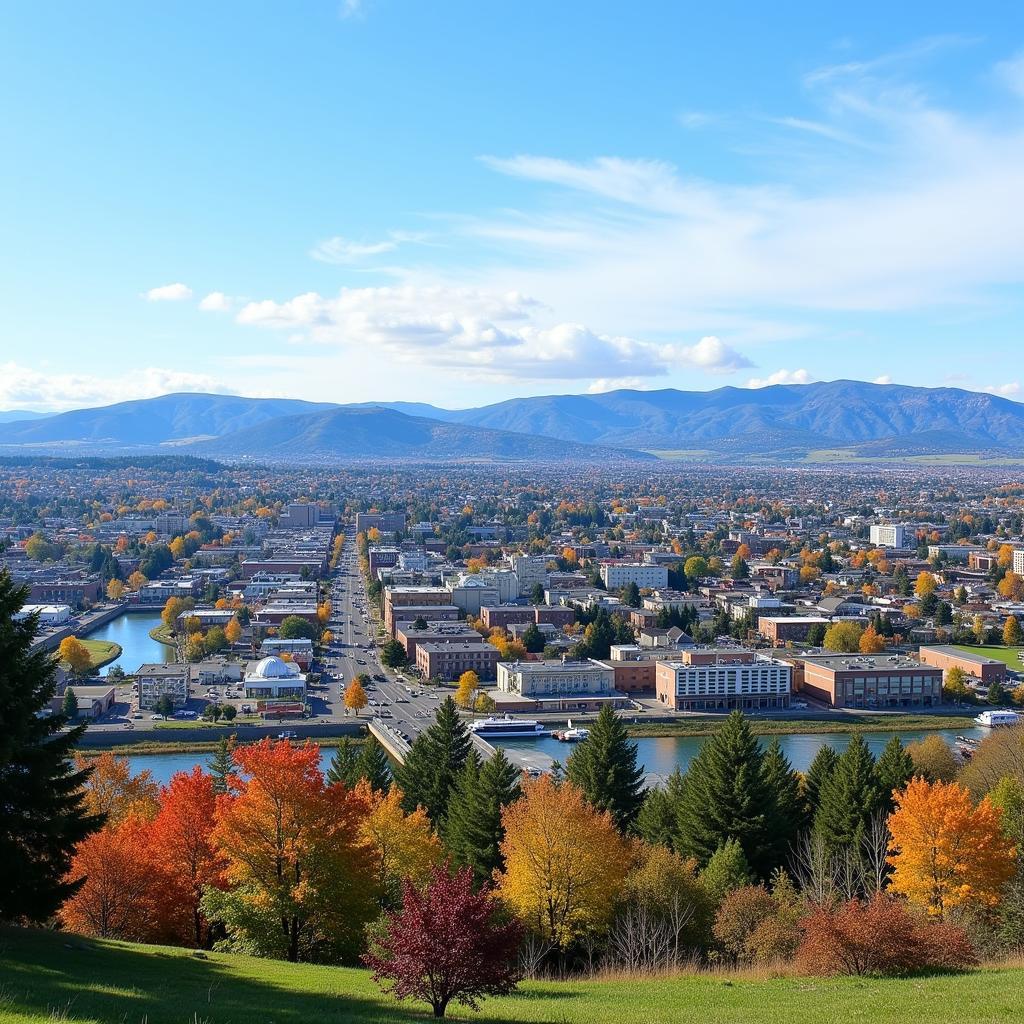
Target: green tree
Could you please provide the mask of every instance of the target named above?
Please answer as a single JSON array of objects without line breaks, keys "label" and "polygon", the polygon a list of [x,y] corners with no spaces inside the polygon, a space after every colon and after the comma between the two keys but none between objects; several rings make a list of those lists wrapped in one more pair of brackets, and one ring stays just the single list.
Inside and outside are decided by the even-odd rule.
[{"label": "green tree", "polygon": [[823,641],[823,646],[830,651],[845,653],[858,653],[863,628],[855,622],[844,621],[835,623],[826,630]]},{"label": "green tree", "polygon": [[1006,690],[998,680],[994,680],[988,688],[986,695],[986,701],[992,705],[1001,705],[1007,702]]},{"label": "green tree", "polygon": [[82,882],[67,880],[74,847],[102,825],[102,818],[86,812],[84,789],[90,770],[75,770],[71,755],[86,726],[80,724],[64,730],[68,722],[63,714],[41,716],[56,693],[56,664],[50,652],[33,647],[38,620],[34,614],[17,621],[15,617],[27,600],[28,588],[16,587],[5,570],[0,573],[0,705],[3,720],[0,741],[0,920],[41,922],[50,918],[62,903],[78,890]]},{"label": "green tree", "polygon": [[706,864],[716,851],[730,840],[737,840],[754,873],[766,879],[774,866],[769,825],[771,797],[762,775],[763,753],[742,712],[733,711],[712,738],[705,743],[687,771],[678,811],[678,852]]},{"label": "green tree", "polygon": [[234,770],[233,750],[235,739],[221,736],[211,757],[207,763],[207,769],[213,780],[214,791],[219,794],[227,793],[229,788],[229,777]]},{"label": "green tree", "polygon": [[539,582],[532,586],[530,596],[530,603],[534,605],[542,605],[545,601],[545,592],[543,584]]},{"label": "green tree", "polygon": [[531,653],[540,653],[545,648],[545,639],[536,623],[531,623],[523,633],[522,638],[522,642],[527,651]]},{"label": "green tree", "polygon": [[386,752],[376,738],[371,735],[363,744],[355,767],[357,779],[366,780],[374,791],[385,793],[390,789],[392,776],[390,765]]},{"label": "green tree", "polygon": [[62,713],[69,722],[77,720],[78,716],[78,703],[76,694],[69,685],[65,690],[62,701]]},{"label": "green tree", "polygon": [[296,615],[288,615],[282,621],[278,630],[278,636],[282,639],[307,639],[314,640],[318,638],[319,632],[318,627],[306,619]]},{"label": "green tree", "polygon": [[752,884],[755,880],[753,873],[741,846],[737,840],[731,839],[722,843],[712,855],[699,877],[700,883],[713,905],[718,905],[726,895],[746,885]]},{"label": "green tree", "polygon": [[636,582],[631,581],[620,591],[620,599],[624,605],[634,608],[640,608],[642,601],[639,588]]},{"label": "green tree", "polygon": [[804,776],[803,793],[806,808],[807,820],[812,822],[820,804],[820,794],[823,783],[834,770],[839,758],[834,748],[826,743],[821,746]]},{"label": "green tree", "polygon": [[893,791],[902,791],[915,773],[913,759],[898,736],[893,736],[880,755],[875,766],[879,792],[880,809],[887,815],[893,812],[895,808],[893,797]]},{"label": "green tree", "polygon": [[494,755],[482,764],[475,750],[471,751],[453,790],[443,831],[445,842],[457,864],[470,867],[478,884],[482,885],[490,880],[495,870],[504,867],[499,846],[505,835],[501,820],[502,809],[519,797],[519,772],[499,747]]},{"label": "green tree", "polygon": [[800,778],[783,751],[779,739],[775,736],[765,752],[762,764],[762,778],[770,796],[768,823],[768,838],[771,848],[771,859],[779,867],[786,862],[800,834],[808,824],[800,783]]},{"label": "green tree", "polygon": [[403,764],[395,769],[395,782],[403,792],[403,807],[409,814],[421,805],[437,829],[445,820],[450,795],[458,776],[464,767],[472,742],[465,724],[459,716],[454,700],[449,696],[441,704],[436,714],[435,722],[416,738]]},{"label": "green tree", "polygon": [[737,553],[733,558],[731,562],[731,575],[734,580],[744,580],[749,579],[751,573],[749,565],[741,555]]},{"label": "green tree", "polygon": [[629,739],[624,725],[615,715],[610,705],[605,703],[590,731],[589,737],[572,752],[566,763],[566,774],[569,781],[580,787],[588,801],[599,810],[610,812],[620,830],[625,831],[631,830],[644,800],[643,768],[637,765],[637,745]]},{"label": "green tree", "polygon": [[863,838],[867,833],[873,816],[879,811],[881,804],[874,759],[862,736],[856,734],[839,758],[834,770],[822,784],[818,811],[815,816],[814,829],[829,850],[836,851],[844,849],[860,850]]},{"label": "green tree", "polygon": [[686,577],[691,580],[703,578],[709,575],[709,566],[707,560],[700,556],[695,555],[688,558],[684,564],[684,572]]},{"label": "green tree", "polygon": [[166,694],[160,696],[155,703],[154,708],[154,712],[165,718],[171,715],[174,709],[172,699]]},{"label": "green tree", "polygon": [[381,663],[388,667],[396,668],[405,664],[407,659],[406,653],[401,643],[394,639],[390,639],[382,646],[380,657]]},{"label": "green tree", "polygon": [[636,830],[639,836],[650,845],[660,845],[675,850],[678,842],[678,809],[685,783],[683,774],[677,766],[669,776],[664,786],[654,786],[647,791],[644,802],[637,817]]},{"label": "green tree", "polygon": [[359,778],[357,769],[359,754],[355,744],[347,737],[343,737],[341,741],[335,749],[326,774],[327,781],[332,784],[341,784],[350,789],[354,787]]}]

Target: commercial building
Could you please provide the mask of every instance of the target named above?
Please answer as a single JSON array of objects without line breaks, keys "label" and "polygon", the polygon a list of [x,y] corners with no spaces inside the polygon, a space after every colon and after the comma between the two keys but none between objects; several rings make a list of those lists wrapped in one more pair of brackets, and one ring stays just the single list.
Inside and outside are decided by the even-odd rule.
[{"label": "commercial building", "polygon": [[307,638],[283,639],[276,637],[270,637],[262,641],[260,648],[261,655],[265,657],[273,656],[280,657],[285,654],[304,671],[308,671],[310,663],[313,657],[313,641]]},{"label": "commercial building", "polygon": [[608,591],[616,591],[634,582],[639,588],[666,588],[668,584],[668,570],[666,566],[643,563],[604,563],[601,567],[601,579]]},{"label": "commercial building", "polygon": [[169,664],[153,663],[141,665],[135,673],[135,678],[138,685],[139,706],[140,710],[154,710],[159,699],[164,696],[169,697],[174,707],[182,707],[187,703],[189,696],[190,667],[186,664]]},{"label": "commercial building", "polygon": [[426,587],[385,587],[383,595],[383,613],[385,628],[394,636],[394,624],[397,618],[415,618],[415,615],[396,614],[398,609],[453,606],[452,595],[445,587]]},{"label": "commercial building", "polygon": [[790,659],[793,666],[793,684],[795,689],[805,692],[838,708],[908,707],[938,705],[942,700],[943,670],[900,655],[871,655],[835,654]]},{"label": "commercial building", "polygon": [[872,524],[869,531],[870,541],[873,546],[902,549],[907,547],[910,540],[914,535],[911,528],[902,524]]},{"label": "commercial building", "polygon": [[306,691],[306,679],[295,662],[285,662],[276,656],[269,656],[249,666],[243,679],[243,690],[246,698],[261,700],[284,700],[301,701],[305,699]]},{"label": "commercial building", "polygon": [[758,616],[758,633],[775,646],[783,646],[789,642],[806,643],[811,631],[819,627],[828,628],[832,620],[822,616]]},{"label": "commercial building", "polygon": [[356,532],[364,532],[372,528],[384,533],[392,533],[404,531],[406,523],[406,516],[405,512],[389,511],[387,512],[361,512],[356,514],[355,524]]},{"label": "commercial building", "polygon": [[785,708],[789,706],[792,683],[792,667],[785,662],[750,651],[727,648],[696,648],[682,652],[678,660],[657,662],[655,680],[657,699],[674,710],[713,710]]},{"label": "commercial building", "polygon": [[1024,575],[1024,548],[1019,548],[1014,550],[1013,555],[1013,571],[1019,575]]},{"label": "commercial building", "polygon": [[548,557],[543,555],[506,554],[505,561],[516,574],[519,588],[519,596],[529,596],[537,584],[545,587],[547,580],[547,571]]},{"label": "commercial building", "polygon": [[425,679],[457,680],[464,672],[474,671],[482,682],[496,679],[496,670],[500,657],[498,650],[492,645],[478,639],[476,641],[436,642],[420,642],[415,645],[415,662],[417,668]]},{"label": "commercial building", "polygon": [[[116,692],[115,687],[107,685],[85,686],[72,685],[70,688],[74,693],[77,703],[77,709],[78,717],[96,719],[109,712],[114,706],[116,699]],[[59,698],[54,701],[55,705],[61,703]]]},{"label": "commercial building", "polygon": [[614,694],[614,671],[610,666],[596,660],[578,661],[552,661],[499,662],[497,666],[497,684],[500,691],[530,697],[567,696],[609,696]]},{"label": "commercial building", "polygon": [[481,640],[480,634],[466,623],[458,621],[426,621],[424,629],[417,629],[414,621],[403,620],[395,625],[395,638],[403,647],[409,660],[415,662],[417,647],[423,643],[439,644],[477,642]]},{"label": "commercial building", "polygon": [[963,673],[976,679],[987,686],[994,682],[1002,684],[1006,681],[1007,667],[1005,663],[973,652],[962,650],[954,646],[938,645],[920,647],[919,654],[920,663],[942,669],[944,674],[951,668],[959,668]]},{"label": "commercial building", "polygon": [[71,607],[65,604],[25,604],[14,616],[15,621],[20,621],[34,614],[38,616],[39,625],[47,628],[65,624],[71,619]]}]

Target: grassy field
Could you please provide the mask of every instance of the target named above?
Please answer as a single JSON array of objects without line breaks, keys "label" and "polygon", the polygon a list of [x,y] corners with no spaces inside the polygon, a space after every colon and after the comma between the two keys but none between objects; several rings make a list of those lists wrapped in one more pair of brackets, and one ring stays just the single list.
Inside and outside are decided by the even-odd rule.
[{"label": "grassy field", "polygon": [[[915,715],[911,714],[873,715],[859,715],[808,717],[790,719],[749,717],[748,721],[755,735],[796,734],[846,734],[872,732],[908,732],[971,728],[974,724],[972,715]],[[637,737],[708,736],[717,731],[724,721],[724,717],[692,717],[669,722],[631,723],[626,725],[629,735]]]},{"label": "grassy field", "polygon": [[1024,663],[1021,659],[1022,648],[999,646],[965,646],[957,646],[958,650],[1000,661],[1004,663],[1012,670],[1024,672]]},{"label": "grassy field", "polygon": [[149,631],[149,636],[156,641],[167,646],[174,647],[176,646],[175,638],[173,634],[172,627],[165,625],[160,625]]},{"label": "grassy field", "polygon": [[92,670],[98,669],[116,660],[122,654],[122,648],[116,642],[78,638],[79,642],[87,649],[90,655],[90,666]]},{"label": "grassy field", "polygon": [[[108,745],[92,744],[78,748],[78,753],[85,757],[97,757],[105,753],[112,753],[120,755],[132,755],[186,753],[205,754],[216,750],[220,740],[180,741],[170,739],[164,740],[141,740],[135,743],[118,742]],[[339,746],[344,738],[355,744],[364,743],[364,736],[349,736],[347,737],[317,737],[313,740],[317,745],[330,748]]]},{"label": "grassy field", "polygon": [[[136,1024],[381,1024],[430,1019],[422,1005],[398,1004],[381,994],[364,970],[286,964],[242,957],[85,939],[55,932],[0,930],[0,1021],[13,1024],[43,1024],[54,1021]],[[1000,967],[966,974],[893,980],[784,978],[756,979],[707,974],[653,980],[526,983],[516,996],[486,1001],[479,1016],[453,1007],[451,1018],[493,1024],[643,1024],[836,1024],[914,1024],[955,1018],[961,1024],[994,1024],[1020,1018],[1023,970]]]}]

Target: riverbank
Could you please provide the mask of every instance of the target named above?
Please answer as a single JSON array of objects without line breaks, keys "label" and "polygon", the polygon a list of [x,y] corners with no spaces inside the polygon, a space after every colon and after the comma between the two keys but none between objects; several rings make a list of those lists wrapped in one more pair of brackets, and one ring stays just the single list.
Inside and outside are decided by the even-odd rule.
[{"label": "riverbank", "polygon": [[122,649],[120,645],[112,641],[82,639],[78,641],[89,651],[90,659],[89,671],[96,671],[117,660],[122,655]]},{"label": "riverbank", "polygon": [[[84,758],[95,758],[107,753],[130,756],[177,754],[208,754],[216,750],[219,744],[220,737],[206,741],[160,741],[144,740],[137,742],[120,742],[107,745],[97,744],[79,747],[76,752]],[[319,746],[333,748],[339,746],[345,738],[354,744],[362,744],[366,737],[359,735],[331,736],[309,738]],[[243,746],[259,742],[259,739],[238,740],[238,745]]]},{"label": "riverbank", "polygon": [[[788,719],[747,717],[754,735],[805,734],[855,734],[860,733],[937,731],[970,729],[976,726],[971,713],[959,715],[866,715],[814,718],[806,716]],[[725,717],[695,717],[678,720],[645,723],[631,722],[626,725],[628,735],[635,738],[677,737],[681,736],[704,737],[713,735],[724,723]]]},{"label": "riverbank", "polygon": [[159,643],[176,649],[176,641],[171,627],[162,624],[149,631],[150,638]]}]

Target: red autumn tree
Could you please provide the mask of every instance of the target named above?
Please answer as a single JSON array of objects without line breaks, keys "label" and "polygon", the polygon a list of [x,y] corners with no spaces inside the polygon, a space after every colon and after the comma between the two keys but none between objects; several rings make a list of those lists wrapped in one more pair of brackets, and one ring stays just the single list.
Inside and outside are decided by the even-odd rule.
[{"label": "red autumn tree", "polygon": [[407,879],[403,884],[401,909],[385,916],[380,935],[362,960],[374,971],[374,980],[400,1000],[411,998],[429,1002],[436,1018],[443,1018],[452,999],[474,1010],[483,996],[510,993],[521,978],[516,955],[523,931],[517,922],[504,919],[499,904],[488,887],[474,892],[472,869],[466,868],[451,874],[446,866],[434,866],[427,885],[420,889]]},{"label": "red autumn tree", "polygon": [[797,954],[797,966],[810,975],[902,975],[926,969],[961,969],[977,963],[975,953],[966,935],[961,929],[947,923],[917,919],[909,913],[905,903],[879,892],[869,903],[855,900],[833,907],[822,905],[815,907],[802,923],[804,936]]},{"label": "red autumn tree", "polygon": [[197,765],[191,773],[177,772],[160,794],[160,809],[151,827],[151,853],[168,876],[173,892],[172,898],[161,910],[167,926],[178,942],[199,946],[206,944],[208,928],[200,907],[204,886],[222,886],[225,862],[216,852],[212,843],[216,803],[213,779]]}]

